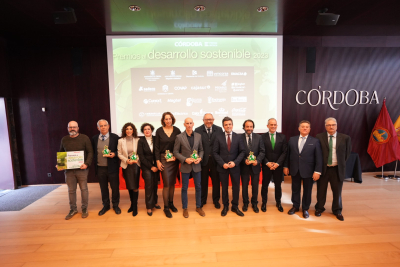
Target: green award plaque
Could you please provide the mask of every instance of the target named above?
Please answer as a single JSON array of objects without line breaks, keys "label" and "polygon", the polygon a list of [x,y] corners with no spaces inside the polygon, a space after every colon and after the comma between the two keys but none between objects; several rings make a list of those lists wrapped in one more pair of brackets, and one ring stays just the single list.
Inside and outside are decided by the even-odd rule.
[{"label": "green award plaque", "polygon": [[173,156],[174,158],[173,154],[174,153],[172,153],[168,150],[166,150],[165,153],[165,158],[167,162],[172,161],[174,161]]},{"label": "green award plaque", "polygon": [[102,152],[103,153],[103,157],[109,157],[111,152],[108,148],[107,144],[106,146],[105,144],[104,149]]},{"label": "green award plaque", "polygon": [[134,161],[137,161],[138,159],[138,154],[137,156],[136,152],[132,152],[134,153],[128,158]]},{"label": "green award plaque", "polygon": [[195,149],[191,155],[191,157],[193,160],[197,160],[199,157],[196,150]]},{"label": "green award plaque", "polygon": [[249,162],[250,163],[255,163],[256,161],[256,156],[253,155],[255,154],[251,151],[250,150],[249,157],[248,155],[247,159]]}]

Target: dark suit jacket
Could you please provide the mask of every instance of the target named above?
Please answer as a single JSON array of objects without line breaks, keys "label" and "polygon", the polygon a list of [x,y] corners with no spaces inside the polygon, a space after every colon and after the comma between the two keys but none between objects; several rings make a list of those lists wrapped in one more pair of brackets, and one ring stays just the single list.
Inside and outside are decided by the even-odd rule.
[{"label": "dark suit jacket", "polygon": [[[339,178],[342,182],[345,178],[345,172],[346,162],[348,158],[351,153],[351,140],[350,136],[341,133],[337,133],[336,140],[336,151],[338,166],[338,172]],[[317,135],[316,138],[318,138],[321,144],[323,157],[323,162],[322,175],[326,173],[329,152],[328,132],[324,132]]]},{"label": "dark suit jacket", "polygon": [[258,134],[252,133],[251,137],[252,139],[252,144],[251,151],[255,154],[256,158],[258,164],[256,166],[252,165],[246,165],[245,162],[250,152],[250,150],[248,147],[246,139],[246,135],[245,133],[241,135],[241,136],[245,150],[244,158],[243,159],[241,164],[241,168],[242,172],[247,170],[246,166],[251,166],[253,171],[253,173],[260,173],[261,169],[261,164],[263,161],[265,154],[265,149],[263,141],[260,135]]},{"label": "dark suit jacket", "polygon": [[321,147],[320,143],[318,139],[308,135],[308,136],[301,153],[299,153],[298,144],[299,136],[291,137],[288,143],[288,151],[284,167],[288,167],[291,175],[295,175],[299,172],[300,176],[303,178],[311,178],[314,172],[322,173],[322,156]]},{"label": "dark suit jacket", "polygon": [[[120,162],[119,158],[118,157],[118,147],[117,149],[118,144],[119,136],[115,134],[110,132],[109,139],[109,146],[108,146],[111,151],[111,152],[115,153],[115,157],[113,158],[107,158],[108,172],[108,173],[112,173],[119,172]],[[92,141],[93,150],[94,154],[94,159],[95,173],[97,176],[98,164],[97,166],[97,161],[98,153],[97,148],[99,137],[100,134],[96,134],[98,135],[93,136],[91,141]]]},{"label": "dark suit jacket", "polygon": [[280,133],[275,132],[275,146],[273,150],[269,132],[268,132],[266,133],[265,133],[261,136],[265,147],[265,156],[262,164],[263,168],[269,162],[274,162],[280,165],[277,169],[282,168],[283,168],[287,153],[287,143],[286,136]]},{"label": "dark suit jacket", "polygon": [[157,167],[156,162],[155,155],[154,150],[155,152],[154,146],[155,138],[156,137],[152,136],[153,144],[153,153],[151,150],[147,141],[145,137],[140,137],[139,141],[138,142],[137,153],[139,157],[140,165],[141,169],[151,169],[151,167]]},{"label": "dark suit jacket", "polygon": [[212,127],[212,132],[211,139],[209,139],[206,129],[204,124],[195,129],[195,132],[201,134],[204,153],[201,163],[202,166],[206,166],[208,164],[209,156],[213,154],[213,146],[215,139],[217,135],[223,132],[221,127],[218,126],[213,124]]},{"label": "dark suit jacket", "polygon": [[[232,137],[231,148],[228,152],[227,141],[226,143],[225,132],[219,133],[216,137],[213,148],[213,156],[217,163],[217,171],[223,173],[228,173],[229,171],[234,172],[240,173],[240,164],[245,154],[245,150],[243,142],[241,136],[233,132],[232,133]],[[223,165],[229,162],[232,161],[236,164],[234,168],[223,169]]]}]

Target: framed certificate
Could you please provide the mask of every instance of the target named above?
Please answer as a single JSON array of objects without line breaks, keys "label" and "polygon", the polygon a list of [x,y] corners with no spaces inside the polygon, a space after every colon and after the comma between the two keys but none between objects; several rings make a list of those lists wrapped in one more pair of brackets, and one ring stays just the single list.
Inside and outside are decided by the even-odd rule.
[{"label": "framed certificate", "polygon": [[59,171],[69,169],[80,169],[81,165],[84,164],[84,151],[70,151],[68,152],[57,152],[57,168]]}]

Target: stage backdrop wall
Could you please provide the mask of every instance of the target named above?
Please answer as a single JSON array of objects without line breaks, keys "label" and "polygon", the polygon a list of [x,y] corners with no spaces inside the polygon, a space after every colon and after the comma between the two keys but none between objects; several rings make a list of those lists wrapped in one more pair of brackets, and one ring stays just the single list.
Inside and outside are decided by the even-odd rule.
[{"label": "stage backdrop wall", "polygon": [[[335,116],[339,122],[339,131],[348,134],[352,137],[354,151],[360,154],[363,171],[377,171],[366,151],[370,134],[379,112],[384,97],[387,97],[387,107],[394,121],[400,113],[400,91],[399,66],[400,58],[400,37],[285,37],[283,56],[283,115],[282,128],[287,137],[298,135],[297,124],[302,119],[309,119],[312,124],[312,136],[324,130],[324,119],[328,116]],[[55,170],[55,154],[59,148],[61,138],[67,134],[67,123],[71,120],[78,120],[80,131],[90,137],[97,133],[96,123],[99,118],[110,119],[106,47],[86,47],[81,49],[65,47],[17,47],[9,44],[5,52],[0,50],[0,55],[7,56],[10,78],[2,72],[0,76],[3,84],[11,84],[12,89],[2,93],[13,97],[23,184],[48,184],[65,182],[63,173]],[[309,91],[321,85],[321,91],[339,91],[346,92],[351,89],[370,92],[377,91],[379,105],[374,101],[370,104],[349,107],[345,104],[335,105],[336,111],[331,109],[327,103],[313,107],[307,104],[299,105],[296,101],[296,95],[299,90]],[[306,47],[316,47],[316,73],[306,74]],[[91,166],[89,177],[89,182],[95,182],[94,171]],[[314,91],[311,103],[317,103]],[[42,112],[42,107],[46,107],[46,112]],[[304,101],[305,97],[301,96],[299,100]],[[387,169],[395,167],[388,165]]]}]

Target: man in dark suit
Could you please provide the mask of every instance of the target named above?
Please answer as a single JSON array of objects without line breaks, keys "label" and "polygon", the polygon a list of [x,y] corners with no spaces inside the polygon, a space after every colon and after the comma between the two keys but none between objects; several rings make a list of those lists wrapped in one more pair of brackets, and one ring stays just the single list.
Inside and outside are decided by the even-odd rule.
[{"label": "man in dark suit", "polygon": [[213,155],[217,163],[217,169],[222,186],[222,198],[224,207],[221,213],[221,216],[226,216],[229,208],[229,196],[228,192],[229,182],[229,175],[231,176],[232,188],[232,207],[231,211],[235,212],[238,216],[245,216],[239,209],[238,206],[240,186],[240,163],[244,157],[245,153],[244,145],[242,141],[241,136],[233,132],[232,133],[233,123],[232,118],[226,117],[222,121],[223,127],[225,131],[224,133],[218,135],[215,140],[213,148]]},{"label": "man in dark suit", "polygon": [[272,177],[274,182],[275,188],[275,194],[276,206],[280,212],[283,212],[283,208],[281,204],[282,191],[281,186],[283,175],[283,168],[286,157],[287,151],[287,143],[286,136],[280,133],[276,133],[277,127],[277,123],[276,119],[272,118],[268,120],[267,126],[270,131],[262,135],[262,139],[265,147],[265,156],[262,164],[263,176],[261,195],[262,195],[262,201],[261,210],[266,213],[266,206],[268,198],[268,188]]},{"label": "man in dark suit", "polygon": [[[261,164],[264,158],[264,145],[260,135],[253,133],[254,127],[254,122],[251,120],[246,120],[243,124],[243,128],[245,132],[242,136],[243,143],[245,150],[245,155],[240,165],[242,185],[243,211],[247,211],[249,203],[248,188],[251,175],[252,193],[251,203],[254,212],[258,214],[259,210],[257,206],[258,202],[258,197],[259,177],[261,170]],[[255,162],[251,163],[246,156],[250,154],[251,151],[256,158]]]},{"label": "man in dark suit", "polygon": [[351,140],[350,136],[343,134],[337,132],[337,122],[335,118],[330,117],[325,120],[325,127],[327,132],[320,133],[315,137],[319,139],[322,147],[323,161],[323,165],[321,178],[317,182],[317,203],[315,206],[315,215],[319,217],[325,209],[324,206],[326,202],[326,198],[328,183],[329,181],[333,195],[332,211],[336,216],[338,220],[343,221],[344,219],[342,212],[342,200],[341,196],[344,178],[345,178],[345,172],[346,162],[351,152]]},{"label": "man in dark suit", "polygon": [[[103,207],[98,214],[100,216],[105,214],[110,208],[110,201],[108,184],[109,182],[112,192],[112,202],[113,208],[116,214],[120,214],[121,212],[119,205],[120,198],[119,185],[119,159],[117,155],[116,156],[119,136],[109,132],[109,124],[106,120],[102,119],[97,122],[97,127],[100,133],[92,137],[92,143],[94,154],[94,159],[95,173],[98,178],[100,186],[102,198]],[[106,145],[111,152],[107,155],[103,156],[103,151]]]},{"label": "man in dark suit", "polygon": [[208,187],[209,177],[211,177],[212,183],[212,198],[214,206],[218,209],[221,207],[219,202],[220,198],[220,181],[216,166],[217,164],[213,155],[213,146],[215,139],[217,135],[223,132],[221,127],[214,125],[214,118],[212,114],[208,113],[204,115],[203,120],[204,124],[196,128],[194,132],[201,134],[202,143],[204,151],[204,155],[201,164],[202,168],[201,173],[201,197],[202,205],[206,204],[208,195]]},{"label": "man in dark suit", "polygon": [[300,206],[301,190],[301,182],[303,182],[303,187],[302,208],[304,219],[309,217],[308,209],[310,208],[313,182],[319,179],[322,169],[322,157],[321,146],[319,140],[309,135],[310,131],[310,122],[304,120],[299,123],[299,129],[300,135],[298,136],[291,137],[288,143],[288,150],[286,160],[284,166],[284,171],[285,175],[289,175],[289,169],[292,177],[292,200],[293,206],[287,214],[292,215],[299,210]]}]

